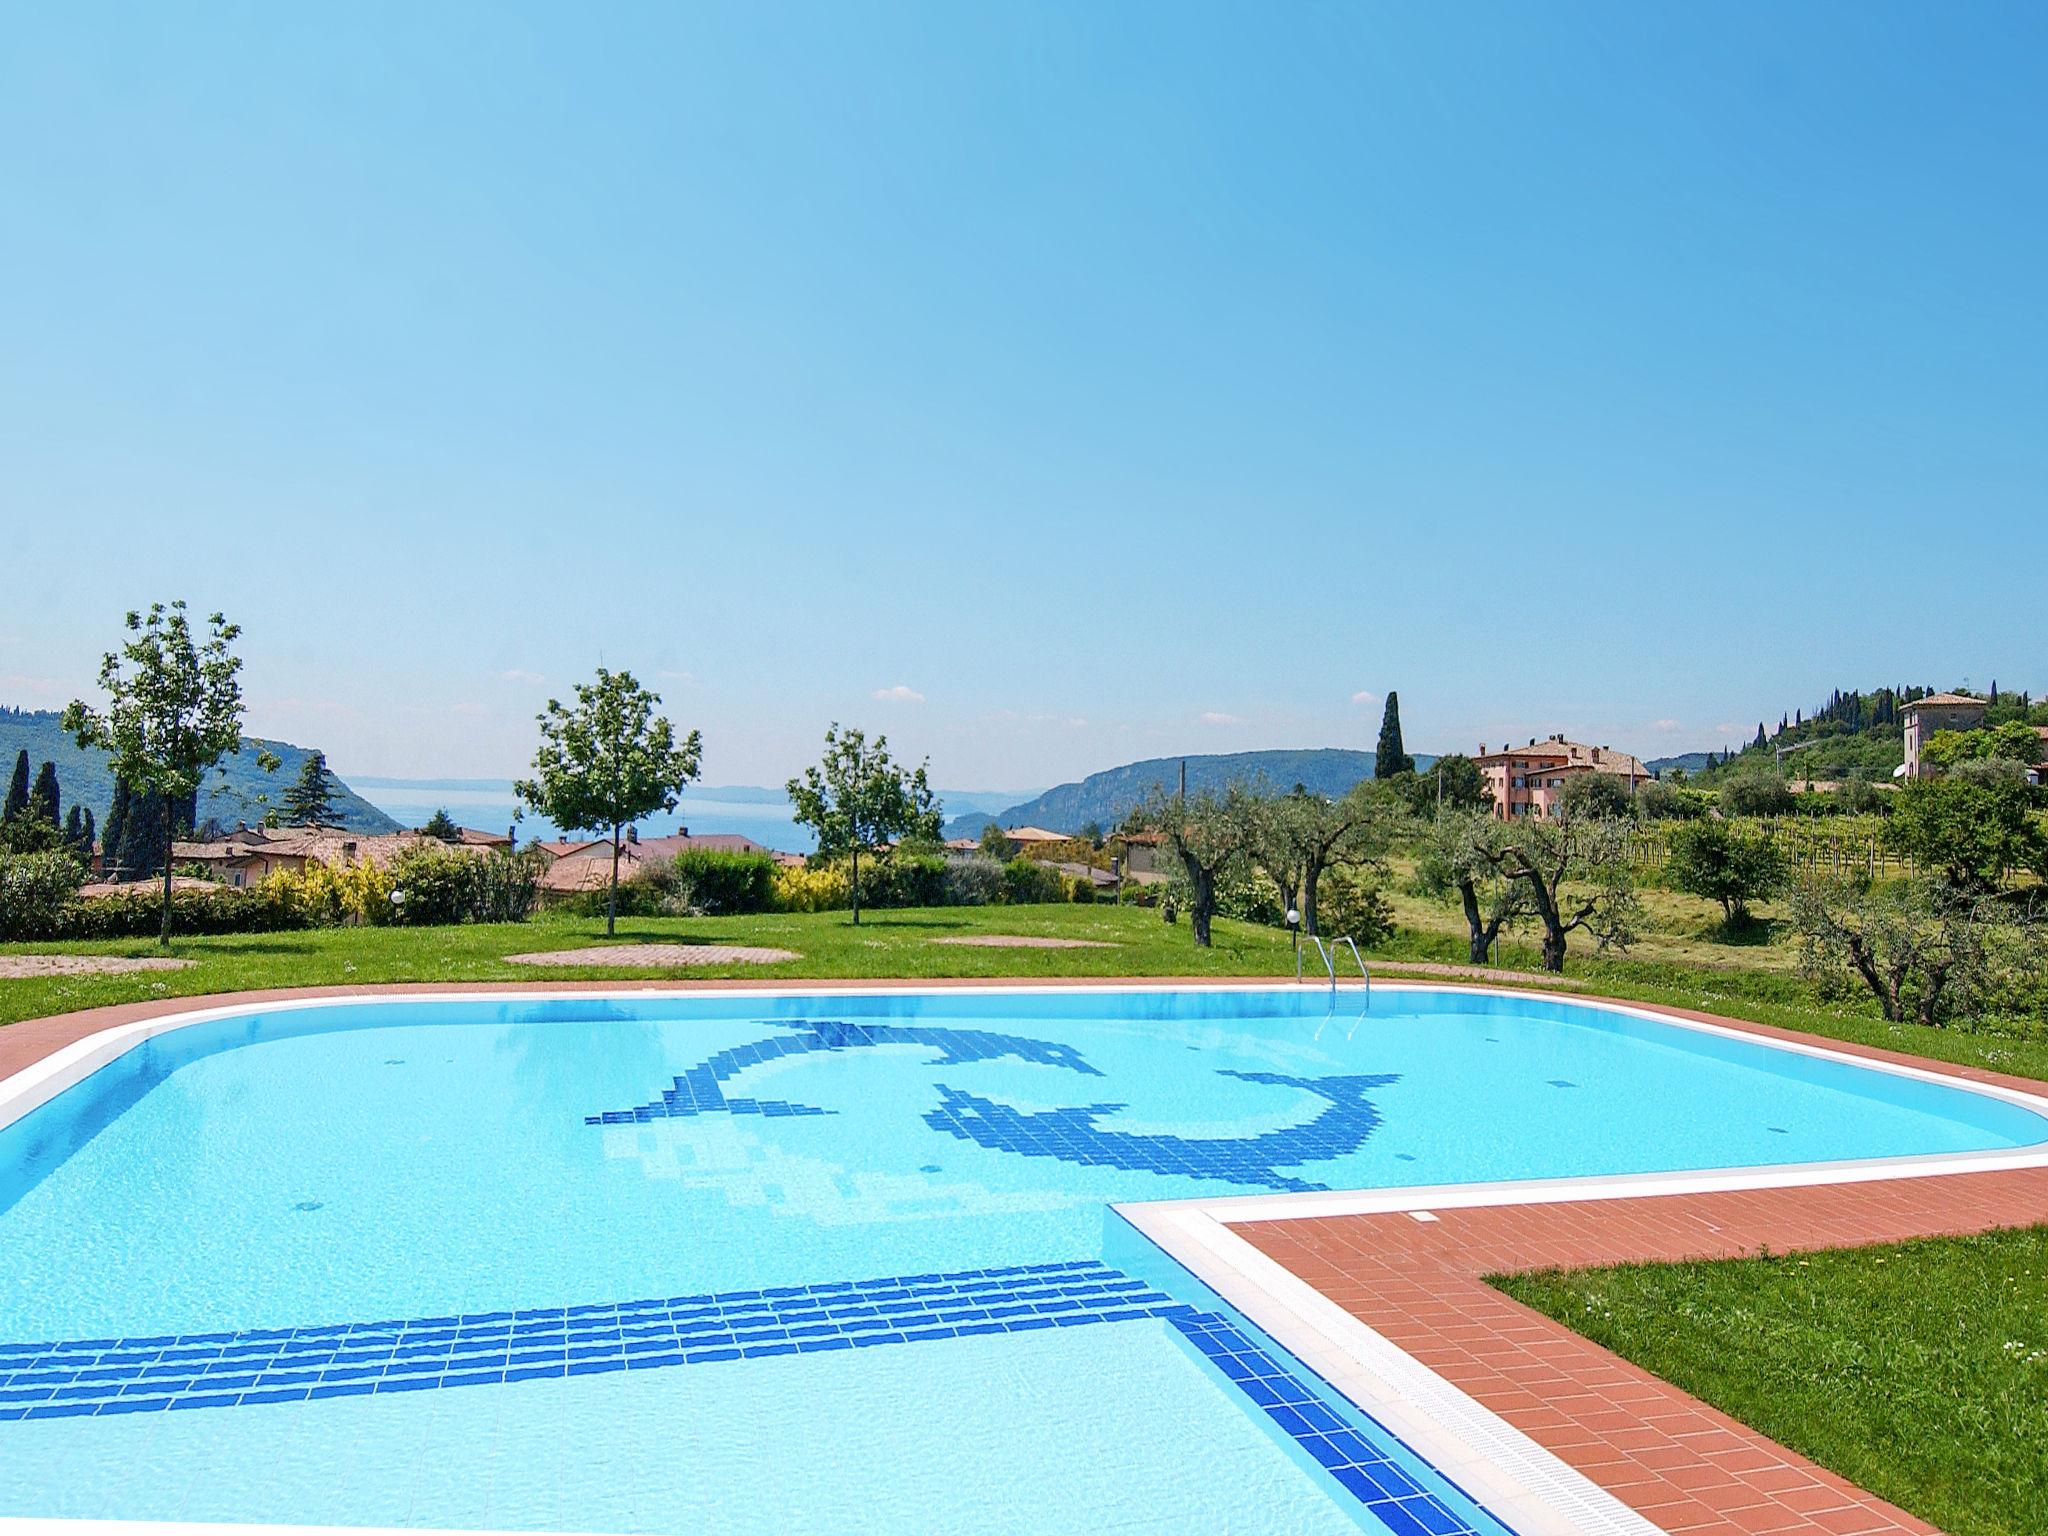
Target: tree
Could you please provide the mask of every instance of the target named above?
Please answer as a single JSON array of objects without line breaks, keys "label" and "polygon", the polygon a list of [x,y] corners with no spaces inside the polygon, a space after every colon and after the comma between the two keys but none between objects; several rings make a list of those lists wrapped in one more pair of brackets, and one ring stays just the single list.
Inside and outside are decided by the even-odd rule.
[{"label": "tree", "polygon": [[54,828],[60,825],[60,790],[54,761],[45,760],[40,766],[29,796],[28,814],[47,823]]},{"label": "tree", "polygon": [[1298,897],[1303,930],[1310,935],[1318,934],[1318,889],[1323,874],[1334,867],[1382,864],[1401,816],[1396,804],[1364,782],[1334,802],[1298,786],[1287,794],[1247,800],[1251,857],[1278,885],[1283,908],[1293,907]]},{"label": "tree", "polygon": [[1434,780],[1433,788],[1437,791],[1437,803],[1447,810],[1477,810],[1491,808],[1492,798],[1481,770],[1469,756],[1461,753],[1452,753],[1436,759],[1431,775],[1423,776],[1422,782],[1428,785]]},{"label": "tree", "polygon": [[1937,881],[1917,880],[1875,884],[1866,881],[1810,882],[1794,894],[1794,920],[1802,936],[1801,965],[1826,998],[1860,983],[1876,999],[1886,1020],[1936,1027],[1995,1007],[2002,998],[2023,998],[2039,990],[2044,951],[2029,911],[2013,908],[1990,894],[1961,892]]},{"label": "tree", "polygon": [[607,937],[615,934],[619,864],[624,829],[641,817],[674,810],[686,785],[697,777],[701,760],[701,737],[694,729],[678,741],[671,722],[655,713],[662,700],[624,671],[613,673],[600,666],[592,683],[576,684],[573,708],[551,698],[537,720],[542,737],[533,762],[534,776],[514,783],[520,801],[565,831],[609,832],[612,856],[607,905]]},{"label": "tree", "polygon": [[991,821],[984,826],[979,839],[979,849],[982,854],[1000,862],[1006,862],[1017,853],[1016,846],[997,822]]},{"label": "tree", "polygon": [[1405,752],[1399,712],[1398,693],[1390,690],[1385,701],[1375,760],[1375,777],[1383,780],[1414,771],[1414,759]]},{"label": "tree", "polygon": [[819,858],[851,857],[852,922],[859,924],[859,861],[861,852],[894,837],[938,837],[940,814],[929,786],[927,765],[908,771],[891,761],[885,736],[877,736],[871,746],[860,728],[841,729],[835,721],[827,730],[823,758],[785,786],[799,823],[810,826],[817,837]]},{"label": "tree", "polygon": [[305,757],[298,779],[285,790],[281,798],[281,818],[285,824],[296,826],[332,825],[335,813],[334,807],[337,791],[337,781],[328,769],[323,751],[313,750]]},{"label": "tree", "polygon": [[1782,886],[1789,870],[1784,852],[1762,827],[1743,827],[1724,820],[1704,818],[1680,824],[1671,835],[1664,877],[1673,887],[1721,904],[1726,927],[1733,929],[1749,920],[1749,902],[1768,898]]},{"label": "tree", "polygon": [[419,830],[424,835],[448,843],[460,842],[461,829],[454,821],[445,808],[438,808]]},{"label": "tree", "polygon": [[[125,621],[130,637],[119,652],[105,655],[98,680],[109,701],[104,713],[76,699],[65,709],[61,721],[80,747],[105,751],[116,774],[159,801],[164,846],[160,943],[170,943],[172,876],[169,846],[175,837],[177,808],[195,798],[206,773],[242,747],[240,662],[231,649],[241,630],[216,612],[208,620],[209,634],[203,642],[195,639],[182,601],[153,604],[146,614],[130,611]],[[265,751],[258,759],[265,771],[274,771],[278,759]]]},{"label": "tree", "polygon": [[17,756],[0,820],[11,821],[26,813],[29,801],[30,777],[30,764],[27,749],[22,749]]},{"label": "tree", "polygon": [[[1625,824],[1609,820],[1586,820],[1563,814],[1554,818],[1519,818],[1503,823],[1497,841],[1479,850],[1501,876],[1524,883],[1531,907],[1543,928],[1541,951],[1544,970],[1562,973],[1569,933],[1583,927],[1595,936],[1599,950],[1629,947],[1641,912],[1625,850]],[[1568,895],[1563,889],[1568,879],[1577,889]]]},{"label": "tree", "polygon": [[109,815],[102,831],[103,862],[113,873],[116,879],[128,871],[120,860],[119,852],[125,833],[133,797],[126,780],[117,774],[115,778]]},{"label": "tree", "polygon": [[1428,896],[1457,895],[1468,927],[1468,956],[1473,965],[1488,965],[1500,934],[1532,910],[1523,883],[1503,877],[1494,856],[1506,834],[1505,824],[1487,812],[1470,810],[1447,813],[1431,824],[1417,864],[1417,887]]},{"label": "tree", "polygon": [[1939,777],[1908,779],[1893,797],[1893,811],[1885,826],[1884,837],[1889,849],[1958,890],[1985,890],[1994,886],[2009,870],[2029,865],[2038,856],[2042,838],[2030,812],[2029,789],[2021,777],[1997,777],[1982,783],[1954,773]]},{"label": "tree", "polygon": [[1590,771],[1567,774],[1559,798],[1562,806],[1568,814],[1581,819],[1617,819],[1630,817],[1634,810],[1633,798],[1626,782],[1621,776],[1594,769]]},{"label": "tree", "polygon": [[1720,784],[1718,803],[1724,814],[1740,816],[1765,816],[1785,814],[1793,808],[1794,801],[1791,789],[1773,766],[1763,763],[1734,772]]},{"label": "tree", "polygon": [[1254,821],[1250,798],[1234,784],[1220,797],[1206,790],[1191,796],[1171,795],[1156,787],[1137,811],[1135,819],[1141,829],[1159,832],[1170,855],[1179,863],[1190,887],[1189,915],[1191,932],[1197,947],[1210,947],[1218,881],[1245,858],[1252,842]]}]

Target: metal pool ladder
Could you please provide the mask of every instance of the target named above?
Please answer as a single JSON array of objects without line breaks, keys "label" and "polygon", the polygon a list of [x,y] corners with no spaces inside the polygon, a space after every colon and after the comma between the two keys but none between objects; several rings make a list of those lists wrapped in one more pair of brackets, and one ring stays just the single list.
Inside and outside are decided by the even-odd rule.
[{"label": "metal pool ladder", "polygon": [[[1371,993],[1371,979],[1369,971],[1353,938],[1348,935],[1340,936],[1326,946],[1319,935],[1306,935],[1313,944],[1326,969],[1333,998],[1337,989],[1337,977],[1334,956],[1339,946],[1348,946],[1361,973],[1365,988],[1366,1008],[1369,1012]],[[1302,981],[1302,967],[1301,952],[1297,947],[1297,984]]]}]

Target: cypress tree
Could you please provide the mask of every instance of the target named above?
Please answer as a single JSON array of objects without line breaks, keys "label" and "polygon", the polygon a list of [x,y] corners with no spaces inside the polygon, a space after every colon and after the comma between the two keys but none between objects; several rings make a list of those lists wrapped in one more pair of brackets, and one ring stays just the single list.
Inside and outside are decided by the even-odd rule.
[{"label": "cypress tree", "polygon": [[22,749],[18,754],[4,805],[4,812],[0,812],[0,819],[11,821],[26,812],[29,801],[30,779],[30,766],[27,749]]},{"label": "cypress tree", "polygon": [[1413,773],[1415,760],[1405,752],[1399,711],[1397,691],[1390,690],[1385,701],[1375,760],[1375,778],[1385,780],[1403,773]]},{"label": "cypress tree", "polygon": [[[110,866],[120,866],[121,846],[125,836],[132,798],[130,789],[125,779],[117,777],[114,784],[112,803],[101,843],[105,863]],[[119,873],[129,873],[124,868]]]},{"label": "cypress tree", "polygon": [[83,807],[82,812],[82,835],[79,841],[78,850],[80,858],[89,864],[95,853],[96,834],[94,813],[90,807]]},{"label": "cypress tree", "polygon": [[53,826],[60,825],[59,805],[60,793],[54,761],[45,760],[41,765],[30,793],[29,805],[31,813]]}]

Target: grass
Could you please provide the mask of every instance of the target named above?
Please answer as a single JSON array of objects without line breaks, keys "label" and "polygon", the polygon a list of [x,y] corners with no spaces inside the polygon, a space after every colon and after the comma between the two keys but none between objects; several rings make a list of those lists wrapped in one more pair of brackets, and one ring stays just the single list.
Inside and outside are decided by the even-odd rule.
[{"label": "grass", "polygon": [[[1169,926],[1151,909],[1051,905],[868,912],[857,930],[843,912],[711,918],[635,918],[622,921],[618,940],[762,945],[792,949],[800,958],[783,964],[687,968],[688,977],[786,979],[990,977],[995,978],[1191,976],[1293,978],[1293,949],[1285,931],[1218,919],[1213,950],[1196,950],[1184,922]],[[661,975],[641,967],[538,968],[507,963],[505,955],[602,943],[602,921],[551,915],[527,923],[426,929],[366,928],[177,939],[170,953],[197,962],[185,971],[0,980],[0,1024],[103,1004],[269,987],[410,981],[534,981]],[[1717,942],[1718,908],[1686,897],[1651,890],[1649,932],[1629,956],[1597,956],[1581,941],[1566,965],[1573,989],[1715,1013],[1808,1033],[2048,1080],[2048,1033],[1995,1034],[1887,1023],[1860,999],[1821,1005],[1793,969],[1792,944],[1781,928],[1765,926],[1763,943]],[[1395,901],[1399,932],[1369,956],[1377,972],[1398,973],[1404,962],[1465,964],[1469,958],[1456,911],[1402,894]],[[1115,947],[1095,949],[997,949],[931,944],[935,936],[1003,933],[1092,939]],[[152,940],[125,940],[71,945],[6,945],[0,952],[160,954]],[[1525,935],[1499,946],[1495,964],[1507,971],[1539,969],[1537,952]]]},{"label": "grass", "polygon": [[1750,1259],[1497,1276],[1492,1283],[1518,1299],[1858,1484],[1958,1536],[2037,1536],[2048,1529],[2048,1225],[1965,1237]]}]

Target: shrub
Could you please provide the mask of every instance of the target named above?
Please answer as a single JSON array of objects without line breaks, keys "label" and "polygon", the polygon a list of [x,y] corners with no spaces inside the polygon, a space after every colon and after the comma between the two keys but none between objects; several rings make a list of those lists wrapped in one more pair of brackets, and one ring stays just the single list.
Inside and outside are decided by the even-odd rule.
[{"label": "shrub", "polygon": [[688,849],[673,860],[678,877],[687,882],[700,909],[714,915],[759,913],[770,909],[776,865],[767,854]]},{"label": "shrub", "polygon": [[1794,796],[1788,784],[1773,768],[1760,766],[1741,770],[1724,780],[1719,790],[1719,804],[1724,814],[1732,816],[1766,816],[1787,814],[1794,807]]},{"label": "shrub", "polygon": [[[172,895],[174,931],[186,934],[273,932],[309,926],[300,911],[279,885],[268,881],[251,888],[214,887],[208,890],[178,889]],[[53,931],[32,937],[74,940],[156,937],[161,926],[161,887],[154,882],[135,882],[132,888],[90,900],[72,900],[60,911]]]},{"label": "shrub", "polygon": [[845,867],[817,865],[802,867],[776,867],[773,876],[771,898],[774,911],[806,913],[840,909],[850,905],[850,882]]},{"label": "shrub", "polygon": [[1073,877],[1070,883],[1069,900],[1076,904],[1093,904],[1097,899],[1096,888],[1092,880],[1085,877]]},{"label": "shrub", "polygon": [[405,892],[402,906],[394,905],[393,919],[410,926],[465,923],[522,921],[530,913],[546,857],[538,852],[474,854],[443,846],[424,844],[407,848],[395,858],[389,871],[396,888]]},{"label": "shrub", "polygon": [[1317,885],[1317,929],[1328,937],[1349,936],[1364,950],[1383,944],[1395,931],[1393,908],[1388,897],[1384,872],[1371,866],[1339,866],[1326,872]]},{"label": "shrub", "polygon": [[1648,780],[1638,786],[1635,797],[1636,814],[1643,820],[1692,820],[1706,815],[1707,797],[1701,792],[1687,789],[1659,780]]},{"label": "shrub", "polygon": [[1066,901],[1065,877],[1057,870],[1028,858],[1020,856],[1010,860],[1003,868],[1004,900],[1011,904],[1034,904]]},{"label": "shrub", "polygon": [[941,903],[947,905],[974,906],[994,904],[1003,899],[1005,884],[1004,865],[991,858],[977,856],[971,858],[951,861],[946,866],[941,885]]},{"label": "shrub", "polygon": [[55,935],[63,910],[74,901],[83,876],[80,866],[67,855],[46,852],[25,854],[0,853],[0,940],[38,939]]},{"label": "shrub", "polygon": [[1719,903],[1729,926],[1746,921],[1750,902],[1771,896],[1782,887],[1789,870],[1784,852],[1762,827],[1743,827],[1724,820],[1703,819],[1683,824],[1672,832],[1664,872],[1665,881],[1675,888]]},{"label": "shrub", "polygon": [[947,862],[939,855],[899,852],[864,863],[860,871],[861,904],[879,907],[926,907],[942,904]]}]

